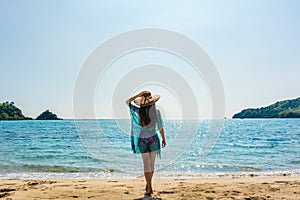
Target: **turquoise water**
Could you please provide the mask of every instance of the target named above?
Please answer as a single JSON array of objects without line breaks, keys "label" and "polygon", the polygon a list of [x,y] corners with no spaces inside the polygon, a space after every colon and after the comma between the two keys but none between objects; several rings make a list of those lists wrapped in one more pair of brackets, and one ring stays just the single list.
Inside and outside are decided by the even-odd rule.
[{"label": "turquoise water", "polygon": [[[130,126],[129,120],[64,120],[60,121],[0,121],[0,177],[5,178],[36,177],[66,177],[70,178],[83,177],[135,177],[141,175],[143,170],[140,155],[136,155],[131,152],[129,136]],[[219,136],[210,132],[209,127],[212,121],[206,120],[197,122],[193,121],[178,121],[170,120],[165,122],[165,130],[167,138],[167,146],[162,152],[162,158],[156,161],[156,175],[161,176],[170,176],[174,175],[189,176],[202,176],[250,174],[278,174],[282,173],[299,174],[300,170],[300,119],[262,119],[236,120],[224,120],[223,128]],[[197,125],[197,130],[190,130],[189,127]],[[209,141],[215,145],[210,149]]]}]

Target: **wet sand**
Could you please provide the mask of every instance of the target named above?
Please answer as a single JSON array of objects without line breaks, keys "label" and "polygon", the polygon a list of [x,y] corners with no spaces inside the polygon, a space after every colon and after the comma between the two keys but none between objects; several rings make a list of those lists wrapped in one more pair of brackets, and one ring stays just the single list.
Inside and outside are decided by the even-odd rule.
[{"label": "wet sand", "polygon": [[300,176],[281,176],[253,177],[249,176],[236,178],[232,177],[208,178],[154,178],[154,193],[151,198],[143,195],[144,192],[145,182],[142,177],[136,178],[100,179],[0,179],[0,199],[10,200],[59,199],[89,199],[112,200],[128,199],[129,200],[148,199],[179,200],[203,199],[207,200],[220,199],[224,200],[235,199],[253,200],[274,199],[279,199],[300,200]]}]

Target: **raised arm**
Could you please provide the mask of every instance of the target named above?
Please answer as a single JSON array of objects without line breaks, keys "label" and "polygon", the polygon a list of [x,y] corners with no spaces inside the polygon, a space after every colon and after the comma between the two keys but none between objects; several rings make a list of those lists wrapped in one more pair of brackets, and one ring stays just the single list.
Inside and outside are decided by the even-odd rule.
[{"label": "raised arm", "polygon": [[149,93],[149,91],[143,91],[138,94],[132,97],[127,100],[126,99],[126,104],[129,105],[135,98],[143,96],[143,94]]}]

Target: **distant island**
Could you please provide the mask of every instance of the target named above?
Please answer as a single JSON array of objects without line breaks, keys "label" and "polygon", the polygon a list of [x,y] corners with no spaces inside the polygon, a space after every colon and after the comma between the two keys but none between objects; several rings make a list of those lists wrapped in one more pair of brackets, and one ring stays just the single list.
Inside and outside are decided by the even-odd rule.
[{"label": "distant island", "polygon": [[[33,118],[24,116],[21,110],[15,106],[14,102],[2,102],[4,103],[0,103],[0,120],[33,120]],[[61,118],[58,118],[56,114],[54,114],[48,110],[46,110],[35,119],[38,120],[61,120]]]},{"label": "distant island", "polygon": [[271,105],[265,107],[257,108],[253,108],[245,109],[238,113],[233,116],[232,118],[279,118],[300,118],[300,97],[296,99],[279,101]]},{"label": "distant island", "polygon": [[2,102],[4,103],[0,103],[0,120],[32,120],[32,118],[26,117],[22,114],[22,111],[14,105],[14,102]]},{"label": "distant island", "polygon": [[58,118],[56,114],[53,113],[48,110],[45,111],[36,118],[36,120],[61,120],[61,118]]}]

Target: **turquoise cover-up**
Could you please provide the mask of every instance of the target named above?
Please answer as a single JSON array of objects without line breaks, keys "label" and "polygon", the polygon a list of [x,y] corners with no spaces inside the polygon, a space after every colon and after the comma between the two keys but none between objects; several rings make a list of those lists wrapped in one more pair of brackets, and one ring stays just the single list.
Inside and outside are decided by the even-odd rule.
[{"label": "turquoise cover-up", "polygon": [[129,106],[131,118],[131,143],[132,151],[135,153],[139,153],[156,152],[161,158],[161,144],[159,139],[158,132],[160,129],[164,127],[164,124],[160,111],[156,109],[157,120],[153,123],[150,124],[153,126],[142,127],[140,123],[139,116],[139,107],[129,102]]}]

